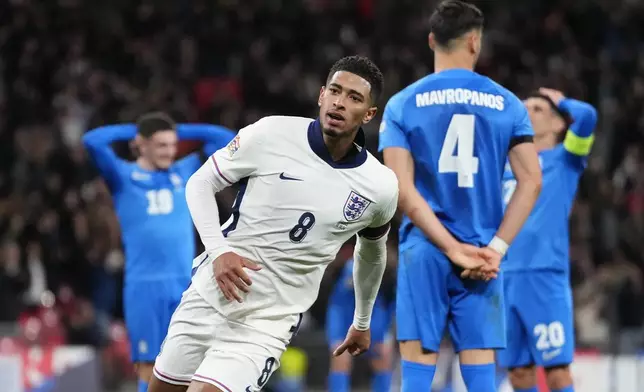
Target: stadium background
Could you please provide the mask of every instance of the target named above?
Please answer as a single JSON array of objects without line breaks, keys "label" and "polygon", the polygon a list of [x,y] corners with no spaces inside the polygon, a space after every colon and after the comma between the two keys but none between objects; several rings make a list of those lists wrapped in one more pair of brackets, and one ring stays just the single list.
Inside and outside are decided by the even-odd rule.
[{"label": "stadium background", "polygon": [[[195,0],[191,1],[91,0],[12,0],[0,3],[0,323],[0,378],[7,381],[11,371],[18,371],[28,390],[47,390],[58,373],[58,384],[98,376],[105,390],[127,390],[132,375],[122,321],[121,288],[124,262],[117,224],[106,187],[93,170],[79,139],[91,127],[116,122],[130,122],[146,110],[165,109],[180,121],[210,122],[236,129],[267,114],[316,115],[316,97],[330,65],[341,56],[359,53],[373,58],[387,78],[384,98],[432,70],[425,22],[435,2],[415,0]],[[578,346],[595,354],[581,357],[587,366],[577,372],[578,382],[590,387],[581,391],[635,390],[620,384],[626,378],[644,391],[644,370],[637,372],[634,358],[644,347],[644,171],[642,151],[644,136],[644,24],[644,2],[624,0],[591,0],[527,1],[476,1],[486,14],[485,50],[477,69],[520,95],[540,86],[558,87],[570,96],[592,102],[601,113],[595,146],[571,216],[571,258]],[[308,354],[308,379],[312,389],[323,387],[327,361],[323,334],[324,306],[335,269],[332,265],[304,330],[295,343]],[[100,362],[99,372],[68,375],[74,364],[90,361]],[[376,152],[378,120],[366,127],[370,150]],[[122,157],[131,156],[128,145],[115,146]],[[361,371],[355,383],[364,385],[367,378]],[[392,272],[396,263],[395,250],[389,260]],[[230,205],[232,191],[221,196]],[[185,143],[183,152],[199,147]],[[72,348],[87,345],[91,350]]]}]

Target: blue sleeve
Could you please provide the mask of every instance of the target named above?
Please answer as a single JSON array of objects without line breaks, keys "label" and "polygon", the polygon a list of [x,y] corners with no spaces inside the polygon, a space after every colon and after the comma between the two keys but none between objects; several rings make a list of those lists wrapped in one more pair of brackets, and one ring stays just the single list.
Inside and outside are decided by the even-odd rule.
[{"label": "blue sleeve", "polygon": [[512,139],[525,136],[534,136],[534,131],[526,108],[521,101],[517,98],[515,101],[515,115],[514,113],[515,120],[512,132]]},{"label": "blue sleeve", "polygon": [[83,137],[83,143],[91,158],[94,163],[112,191],[116,190],[120,186],[121,180],[120,169],[123,165],[124,161],[117,157],[111,147],[112,142],[131,140],[136,136],[136,126],[133,124],[123,124],[119,125],[112,125],[100,127],[89,131]]},{"label": "blue sleeve", "polygon": [[559,108],[563,111],[568,113],[572,117],[574,121],[571,126],[570,129],[576,136],[584,138],[592,135],[597,122],[597,112],[595,108],[588,103],[569,98],[564,98],[559,104]]},{"label": "blue sleeve", "polygon": [[392,147],[398,147],[411,150],[407,136],[404,130],[404,125],[402,120],[403,102],[400,95],[396,95],[390,99],[385,108],[379,132],[379,145],[378,150],[382,151],[387,148]]},{"label": "blue sleeve", "polygon": [[585,168],[588,155],[590,154],[594,141],[594,129],[597,122],[597,112],[593,106],[587,103],[568,98],[564,98],[559,104],[559,108],[563,111],[567,112],[572,118],[573,122],[566,134],[563,143],[563,148],[567,153],[569,161],[572,162],[574,167],[582,169]]},{"label": "blue sleeve", "polygon": [[181,173],[182,177],[186,180],[200,168],[203,162],[202,161],[201,154],[198,152],[194,152],[175,162],[175,165]]},{"label": "blue sleeve", "polygon": [[204,152],[208,157],[227,144],[235,136],[235,132],[225,127],[208,124],[179,124],[177,127],[178,137],[182,140],[196,140],[205,142]]}]

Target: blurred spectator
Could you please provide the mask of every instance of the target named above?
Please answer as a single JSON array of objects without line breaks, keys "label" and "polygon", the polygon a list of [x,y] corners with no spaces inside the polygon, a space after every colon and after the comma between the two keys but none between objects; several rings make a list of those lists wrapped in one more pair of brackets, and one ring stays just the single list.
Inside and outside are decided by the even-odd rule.
[{"label": "blurred spectator", "polygon": [[17,320],[20,313],[23,309],[23,303],[22,299],[29,286],[29,272],[23,268],[21,257],[21,251],[17,244],[13,242],[5,242],[2,246],[0,260],[0,322],[13,321]]}]

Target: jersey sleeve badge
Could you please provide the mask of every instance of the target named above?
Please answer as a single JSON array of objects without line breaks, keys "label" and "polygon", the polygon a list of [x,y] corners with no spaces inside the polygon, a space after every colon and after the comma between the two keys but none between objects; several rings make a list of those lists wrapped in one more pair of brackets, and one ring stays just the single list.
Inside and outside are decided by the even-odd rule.
[{"label": "jersey sleeve badge", "polygon": [[226,147],[230,156],[232,157],[240,147],[240,136],[236,135],[228,144]]},{"label": "jersey sleeve badge", "polygon": [[372,202],[366,198],[360,195],[354,191],[351,192],[345,203],[344,208],[344,218],[348,221],[354,221],[359,219],[364,213],[367,208]]}]

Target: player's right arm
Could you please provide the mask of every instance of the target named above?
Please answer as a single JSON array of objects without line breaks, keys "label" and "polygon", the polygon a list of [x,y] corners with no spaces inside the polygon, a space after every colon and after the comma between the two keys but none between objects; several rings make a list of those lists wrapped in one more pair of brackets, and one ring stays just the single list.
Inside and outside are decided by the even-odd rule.
[{"label": "player's right arm", "polygon": [[416,227],[420,229],[430,241],[446,254],[451,261],[465,269],[475,269],[485,265],[484,261],[479,257],[478,248],[461,243],[457,240],[452,235],[439,220],[427,202],[418,191],[414,182],[414,163],[409,143],[403,127],[399,96],[395,96],[387,103],[383,116],[379,141],[379,149],[383,150],[384,163],[396,174],[398,179],[399,191],[398,205]]},{"label": "player's right arm", "polygon": [[542,175],[537,152],[533,142],[533,129],[526,109],[517,99],[515,122],[508,154],[508,160],[517,182],[516,189],[509,201],[501,224],[495,236],[488,246],[499,254],[498,263],[529,216],[537,200],[541,189]]},{"label": "player's right arm", "polygon": [[544,88],[540,88],[539,92],[550,98],[559,109],[567,113],[572,117],[573,121],[569,129],[566,133],[563,145],[564,150],[568,153],[574,163],[580,168],[585,168],[585,164],[594,142],[594,129],[597,123],[597,112],[595,108],[588,103],[570,98],[564,96],[562,92],[554,89]]},{"label": "player's right arm", "polygon": [[246,292],[251,281],[243,268],[260,269],[257,265],[236,255],[228,245],[221,230],[217,201],[214,194],[247,177],[253,176],[259,168],[259,163],[263,148],[263,140],[265,133],[261,128],[262,120],[239,131],[238,135],[225,147],[217,151],[191,176],[186,185],[186,199],[192,218],[209,257],[214,260],[215,278],[224,296],[229,300],[235,299],[241,303],[241,298],[238,294],[236,288]]},{"label": "player's right arm", "polygon": [[346,349],[352,356],[357,356],[369,349],[371,341],[370,336],[370,328],[373,309],[376,301],[386,267],[387,257],[387,239],[391,224],[390,223],[397,209],[398,193],[397,181],[394,175],[387,170],[389,180],[379,177],[383,180],[389,195],[383,201],[378,203],[380,207],[369,226],[357,233],[356,244],[354,250],[353,277],[355,297],[355,308],[353,322],[344,341],[334,352],[334,356],[340,356]]},{"label": "player's right arm", "polygon": [[136,125],[132,124],[121,124],[119,125],[111,125],[99,127],[89,131],[82,138],[83,143],[91,158],[112,191],[117,190],[121,183],[120,168],[122,161],[114,152],[111,147],[111,144],[118,141],[125,141],[134,139],[136,135]]}]

